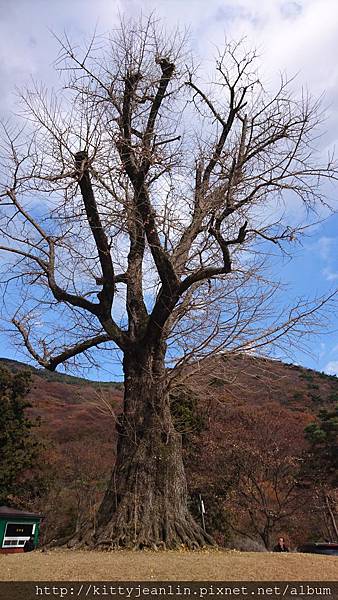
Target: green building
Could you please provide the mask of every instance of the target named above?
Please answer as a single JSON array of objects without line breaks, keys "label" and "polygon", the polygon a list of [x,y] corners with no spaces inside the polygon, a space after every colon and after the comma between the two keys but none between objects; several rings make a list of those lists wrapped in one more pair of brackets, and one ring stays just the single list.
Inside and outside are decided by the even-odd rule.
[{"label": "green building", "polygon": [[0,553],[5,553],[22,552],[26,541],[32,536],[36,547],[38,543],[39,529],[42,516],[31,512],[18,510],[4,506],[0,506]]}]

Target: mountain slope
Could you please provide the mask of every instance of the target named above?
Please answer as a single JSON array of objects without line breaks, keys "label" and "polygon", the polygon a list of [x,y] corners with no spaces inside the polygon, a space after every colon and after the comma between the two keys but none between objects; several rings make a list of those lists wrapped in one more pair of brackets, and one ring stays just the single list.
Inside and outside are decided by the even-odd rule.
[{"label": "mountain slope", "polygon": [[[198,417],[199,428],[183,427],[184,455],[190,492],[195,499],[201,492],[207,506],[207,525],[227,534],[223,524],[230,501],[229,490],[230,471],[229,456],[238,444],[251,449],[264,458],[267,449],[274,443],[285,451],[285,459],[292,455],[301,456],[306,446],[303,433],[305,427],[323,407],[329,407],[338,403],[338,378],[277,361],[244,356],[227,357],[221,355],[210,359],[201,364],[195,364],[184,373],[184,385],[195,402],[189,406]],[[113,383],[102,383],[45,371],[0,358],[0,364],[12,370],[28,368],[32,371],[32,386],[29,396],[31,404],[30,414],[41,419],[39,434],[46,442],[46,450],[40,466],[42,479],[48,481],[45,491],[38,498],[24,500],[33,508],[41,510],[46,516],[44,537],[48,539],[66,534],[78,526],[83,518],[93,518],[108,480],[114,460],[116,439],[115,424],[122,407],[124,385]],[[288,531],[301,542],[316,534],[318,514],[313,514],[309,514],[288,523]],[[225,507],[223,512],[219,510],[221,505]]]}]

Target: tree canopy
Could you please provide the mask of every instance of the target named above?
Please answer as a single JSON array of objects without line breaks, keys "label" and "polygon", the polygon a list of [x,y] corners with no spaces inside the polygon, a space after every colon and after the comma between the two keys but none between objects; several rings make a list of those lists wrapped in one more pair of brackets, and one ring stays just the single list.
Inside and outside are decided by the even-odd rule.
[{"label": "tree canopy", "polygon": [[311,443],[312,461],[314,471],[319,478],[329,478],[336,487],[338,486],[338,405],[332,409],[323,409],[319,412],[317,420],[309,424],[305,429],[305,437]]},{"label": "tree canopy", "polygon": [[32,405],[25,399],[30,388],[30,373],[23,371],[13,374],[6,368],[0,367],[0,504],[10,503],[24,491],[25,482],[24,477],[25,471],[35,467],[41,445],[34,434],[34,428],[38,423],[27,417],[26,410]]}]

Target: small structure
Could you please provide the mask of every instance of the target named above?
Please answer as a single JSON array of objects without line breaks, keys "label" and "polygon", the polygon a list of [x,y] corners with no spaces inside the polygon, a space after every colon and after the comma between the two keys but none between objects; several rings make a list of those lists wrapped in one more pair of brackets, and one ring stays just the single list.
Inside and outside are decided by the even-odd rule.
[{"label": "small structure", "polygon": [[25,542],[33,535],[35,547],[37,546],[39,533],[40,522],[42,518],[42,515],[15,509],[4,506],[0,506],[0,553],[8,553],[23,552]]}]

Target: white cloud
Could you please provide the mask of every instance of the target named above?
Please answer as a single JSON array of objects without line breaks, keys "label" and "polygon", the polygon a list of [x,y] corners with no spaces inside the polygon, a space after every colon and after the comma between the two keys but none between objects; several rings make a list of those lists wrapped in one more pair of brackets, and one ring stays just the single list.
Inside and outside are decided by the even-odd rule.
[{"label": "white cloud", "polygon": [[93,34],[96,25],[99,31],[104,32],[111,29],[116,25],[119,11],[123,12],[122,3],[118,0],[98,0],[94,3],[89,0],[79,0],[51,2],[43,0],[1,0],[0,38],[0,78],[1,84],[0,107],[0,113],[5,114],[11,109],[15,111],[13,91],[16,86],[20,88],[27,84],[32,76],[44,82],[49,86],[58,85],[58,75],[53,67],[59,51],[59,45],[52,33],[61,36],[66,32],[74,43],[82,42]]},{"label": "white cloud", "polygon": [[335,238],[324,236],[323,236],[318,240],[317,244],[320,257],[324,260],[328,260],[331,258],[332,254],[333,247],[336,242]]},{"label": "white cloud", "polygon": [[331,268],[329,267],[325,267],[322,272],[324,276],[327,281],[337,281],[338,279],[338,272],[336,271],[331,270]]},{"label": "white cloud", "polygon": [[201,56],[212,55],[216,44],[222,45],[225,36],[236,39],[246,35],[249,44],[259,47],[263,58],[264,68],[269,75],[285,69],[293,73],[301,69],[303,81],[320,89],[337,84],[337,73],[335,59],[338,28],[338,3],[334,0],[301,0],[297,2],[274,0],[248,0],[221,2],[217,0],[188,0],[184,2],[180,0],[98,0],[94,3],[90,0],[80,0],[49,2],[42,0],[16,0],[2,0],[2,14],[0,43],[7,56],[6,64],[22,71],[33,68],[38,68],[43,64],[52,63],[55,57],[55,44],[49,33],[50,28],[60,34],[65,28],[76,41],[91,33],[96,25],[99,31],[109,31],[116,24],[118,12],[134,15],[155,11],[170,27],[179,24],[189,26],[192,38],[199,48]]},{"label": "white cloud", "polygon": [[324,371],[324,372],[330,375],[338,375],[338,361],[331,361],[325,366]]},{"label": "white cloud", "polygon": [[321,260],[324,264],[321,273],[327,282],[333,282],[338,280],[338,267],[337,263],[338,249],[338,239],[334,237],[322,236],[314,244],[310,244],[308,248],[311,252],[317,252]]}]

